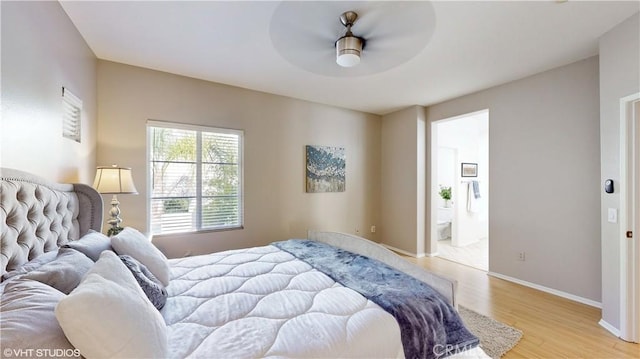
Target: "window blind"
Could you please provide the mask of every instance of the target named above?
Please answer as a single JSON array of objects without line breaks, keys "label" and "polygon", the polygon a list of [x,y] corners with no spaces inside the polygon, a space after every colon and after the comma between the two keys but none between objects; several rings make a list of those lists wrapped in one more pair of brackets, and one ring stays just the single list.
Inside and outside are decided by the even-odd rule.
[{"label": "window blind", "polygon": [[242,153],[243,131],[149,121],[148,126],[148,144],[150,176],[150,226],[153,233],[158,234],[237,228],[243,228],[242,177]]}]

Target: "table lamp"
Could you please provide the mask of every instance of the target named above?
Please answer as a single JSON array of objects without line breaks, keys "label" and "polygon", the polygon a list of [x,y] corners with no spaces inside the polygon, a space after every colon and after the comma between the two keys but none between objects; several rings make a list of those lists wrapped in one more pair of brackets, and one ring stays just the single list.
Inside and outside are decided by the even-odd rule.
[{"label": "table lamp", "polygon": [[111,227],[106,234],[110,236],[118,234],[123,228],[119,226],[122,221],[120,215],[119,202],[117,198],[117,194],[138,194],[132,178],[131,168],[119,167],[116,164],[111,166],[98,166],[93,186],[100,194],[114,194],[111,203],[112,207],[109,212],[111,217],[107,222]]}]

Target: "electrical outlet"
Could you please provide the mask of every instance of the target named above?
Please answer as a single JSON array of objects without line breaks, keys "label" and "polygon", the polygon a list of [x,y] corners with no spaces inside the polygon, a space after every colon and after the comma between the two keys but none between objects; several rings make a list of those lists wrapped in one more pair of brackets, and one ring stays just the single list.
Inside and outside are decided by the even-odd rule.
[{"label": "electrical outlet", "polygon": [[374,225],[372,225],[370,229],[371,234],[372,233],[375,233],[376,231],[376,226]]},{"label": "electrical outlet", "polygon": [[518,260],[521,261],[525,261],[525,252],[519,252],[518,255]]},{"label": "electrical outlet", "polygon": [[356,227],[355,230],[355,234],[360,234],[360,230],[359,227]]}]

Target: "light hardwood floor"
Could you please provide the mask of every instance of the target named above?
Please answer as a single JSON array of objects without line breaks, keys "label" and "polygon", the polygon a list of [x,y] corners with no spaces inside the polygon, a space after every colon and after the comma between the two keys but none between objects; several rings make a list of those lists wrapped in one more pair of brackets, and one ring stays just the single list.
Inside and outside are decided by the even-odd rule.
[{"label": "light hardwood floor", "polygon": [[417,258],[404,257],[408,260],[432,271],[458,280],[458,292],[460,304],[479,313],[486,315],[523,331],[523,337],[516,347],[506,354],[503,358],[640,358],[640,345],[626,342],[612,335],[598,324],[601,317],[600,309],[595,308],[497,278],[488,276],[486,272],[439,258]]}]

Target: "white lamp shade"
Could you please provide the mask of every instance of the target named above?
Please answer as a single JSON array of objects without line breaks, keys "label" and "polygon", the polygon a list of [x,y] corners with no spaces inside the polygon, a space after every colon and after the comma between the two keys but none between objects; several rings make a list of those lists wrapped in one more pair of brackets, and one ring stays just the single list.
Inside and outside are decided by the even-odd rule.
[{"label": "white lamp shade", "polygon": [[97,167],[96,175],[93,186],[98,192],[105,194],[136,194],[138,193],[135,187],[132,177],[131,169],[129,168],[118,167],[114,165],[115,166],[103,166]]}]

